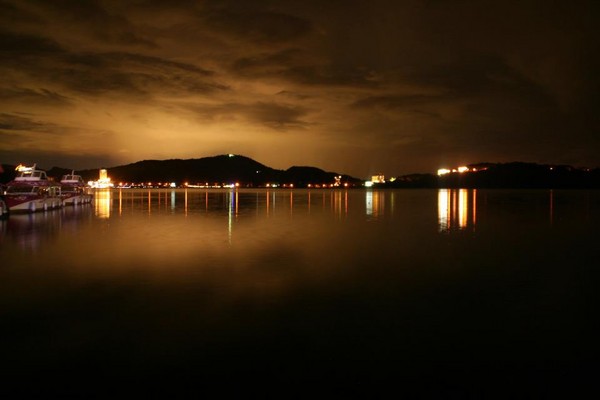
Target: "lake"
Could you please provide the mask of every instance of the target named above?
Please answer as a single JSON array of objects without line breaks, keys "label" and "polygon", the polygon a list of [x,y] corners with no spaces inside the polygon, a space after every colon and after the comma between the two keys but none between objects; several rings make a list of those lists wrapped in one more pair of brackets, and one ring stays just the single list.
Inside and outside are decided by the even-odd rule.
[{"label": "lake", "polygon": [[96,190],[94,203],[27,215],[14,214],[0,224],[0,345],[2,365],[0,394],[73,395],[89,398],[124,394],[201,395],[217,389],[222,396],[259,393],[264,397],[314,397],[314,393],[383,395],[385,389],[394,389],[394,396],[482,398],[495,395],[546,398],[558,393],[573,394],[595,381],[597,368],[594,301],[598,286],[598,228],[600,224],[600,190],[462,190],[140,189]]}]

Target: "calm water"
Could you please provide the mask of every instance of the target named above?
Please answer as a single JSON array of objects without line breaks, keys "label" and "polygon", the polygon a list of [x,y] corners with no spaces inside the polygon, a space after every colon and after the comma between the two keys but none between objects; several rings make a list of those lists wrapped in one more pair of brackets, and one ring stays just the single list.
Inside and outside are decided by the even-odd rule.
[{"label": "calm water", "polygon": [[338,393],[362,390],[375,397],[380,389],[393,387],[397,394],[410,393],[483,397],[515,390],[534,396],[576,391],[594,378],[597,367],[594,300],[598,286],[598,228],[600,224],[600,191],[412,190],[312,190],[127,190],[97,191],[94,204],[29,215],[12,215],[0,224],[0,307],[1,393],[11,390],[40,393],[111,394],[120,383],[133,393],[203,393],[210,388],[241,394],[254,389],[283,399],[319,383]]}]

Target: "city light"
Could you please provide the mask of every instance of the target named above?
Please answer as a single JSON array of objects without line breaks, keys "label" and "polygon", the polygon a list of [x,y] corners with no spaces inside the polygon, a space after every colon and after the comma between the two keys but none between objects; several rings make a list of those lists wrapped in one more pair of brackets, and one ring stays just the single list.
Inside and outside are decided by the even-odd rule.
[{"label": "city light", "polygon": [[476,172],[477,170],[476,168],[470,169],[469,167],[465,166],[458,166],[460,167],[450,169],[446,168],[442,168],[437,170],[437,176],[441,176],[452,173],[463,173],[471,171]]},{"label": "city light", "polygon": [[108,177],[106,169],[100,169],[99,174],[99,179],[96,181],[90,181],[89,180],[88,185],[94,188],[109,188],[114,187],[114,185],[111,181],[111,178]]},{"label": "city light", "polygon": [[377,175],[373,175],[371,179],[372,182],[375,183],[385,183],[385,177],[383,174],[379,174]]}]

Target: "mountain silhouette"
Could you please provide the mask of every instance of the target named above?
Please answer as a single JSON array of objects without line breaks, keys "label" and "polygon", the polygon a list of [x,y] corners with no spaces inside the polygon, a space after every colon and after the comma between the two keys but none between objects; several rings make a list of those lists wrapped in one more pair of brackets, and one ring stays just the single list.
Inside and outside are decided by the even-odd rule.
[{"label": "mountain silhouette", "polygon": [[[114,183],[125,182],[133,183],[150,182],[174,182],[179,185],[186,183],[193,184],[227,184],[238,183],[243,187],[250,187],[263,186],[268,183],[301,185],[305,186],[310,183],[321,184],[333,184],[336,177],[342,177],[340,181],[360,186],[362,180],[335,172],[328,172],[315,167],[294,166],[286,170],[274,169],[245,156],[227,154],[194,159],[145,160],[125,165],[106,168],[108,175]],[[98,179],[99,169],[77,171],[86,181]],[[63,168],[54,167],[48,171],[48,176],[59,177],[72,170]]]}]

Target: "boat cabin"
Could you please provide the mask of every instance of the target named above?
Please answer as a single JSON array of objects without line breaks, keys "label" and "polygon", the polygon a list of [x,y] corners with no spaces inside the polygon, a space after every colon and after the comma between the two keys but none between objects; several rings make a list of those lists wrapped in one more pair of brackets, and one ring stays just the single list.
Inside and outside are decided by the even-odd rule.
[{"label": "boat cabin", "polygon": [[32,167],[26,167],[21,165],[16,168],[17,174],[14,180],[17,181],[47,181],[48,179],[45,171],[39,170],[36,169],[36,164]]}]

